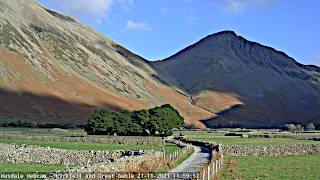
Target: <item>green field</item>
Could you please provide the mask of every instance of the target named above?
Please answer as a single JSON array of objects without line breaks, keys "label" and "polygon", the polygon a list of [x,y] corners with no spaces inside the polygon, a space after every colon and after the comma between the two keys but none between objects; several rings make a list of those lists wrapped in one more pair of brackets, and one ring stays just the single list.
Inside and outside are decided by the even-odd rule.
[{"label": "green field", "polygon": [[34,163],[28,164],[18,164],[4,163],[0,163],[0,172],[6,172],[10,173],[11,172],[18,172],[22,173],[27,172],[54,172],[56,171],[65,169],[65,165],[59,164],[47,165],[49,164],[38,164]]},{"label": "green field", "polygon": [[147,150],[162,151],[164,147],[164,149],[167,154],[170,154],[177,150],[179,150],[179,147],[174,144],[168,143],[164,146],[140,145],[133,145],[111,144],[106,144],[84,143],[63,142],[59,142],[31,141],[22,140],[0,139],[0,143],[8,144],[27,145],[34,145],[44,147],[49,147],[61,149],[82,150],[99,150],[103,151],[120,150]]},{"label": "green field", "polygon": [[230,156],[226,158],[226,163],[220,175],[220,179],[283,179],[295,179],[316,180],[320,179],[320,155],[305,155],[303,156],[293,156],[271,157],[240,157]]},{"label": "green field", "polygon": [[4,127],[0,128],[0,133],[5,134],[24,135],[29,135],[27,136],[34,135],[44,135],[61,136],[85,136],[88,134],[82,129],[55,129],[37,128],[15,128],[7,127],[3,128]]},{"label": "green field", "polygon": [[263,145],[267,146],[278,145],[299,144],[320,144],[320,141],[306,140],[300,140],[289,138],[246,138],[230,136],[215,136],[208,134],[190,134],[192,135],[187,135],[187,137],[197,140],[204,141],[209,141],[227,145]]}]

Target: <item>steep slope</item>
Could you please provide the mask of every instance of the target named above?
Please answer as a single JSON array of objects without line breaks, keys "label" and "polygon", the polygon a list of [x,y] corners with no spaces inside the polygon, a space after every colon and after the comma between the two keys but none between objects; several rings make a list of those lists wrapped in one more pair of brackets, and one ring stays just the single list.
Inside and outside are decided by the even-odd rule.
[{"label": "steep slope", "polygon": [[90,113],[97,108],[103,106],[113,110],[127,109],[131,110],[145,108],[166,103],[170,103],[177,107],[187,119],[191,118],[195,120],[212,116],[212,114],[189,103],[188,98],[175,90],[168,87],[157,79],[157,74],[149,66],[146,61],[91,29],[82,25],[70,16],[55,12],[42,6],[34,0],[0,0],[0,112],[0,117],[8,119],[19,119],[40,122],[83,124]]},{"label": "steep slope", "polygon": [[209,126],[232,126],[255,127],[268,127],[283,126],[285,123],[292,122],[302,123],[315,122],[320,126],[320,68],[316,66],[309,66],[300,64],[282,52],[276,50],[245,39],[230,31],[226,31],[213,34],[186,48],[174,55],[164,60],[152,63],[158,73],[166,76],[170,75],[170,81],[183,89],[192,96],[193,104],[217,115],[202,122]]}]

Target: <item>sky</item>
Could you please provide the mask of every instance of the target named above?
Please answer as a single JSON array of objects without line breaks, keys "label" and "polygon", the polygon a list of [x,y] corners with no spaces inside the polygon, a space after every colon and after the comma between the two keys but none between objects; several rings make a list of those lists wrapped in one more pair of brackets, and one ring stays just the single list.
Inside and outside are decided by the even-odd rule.
[{"label": "sky", "polygon": [[77,18],[81,22],[92,27],[109,38],[115,41],[134,52],[149,60],[158,60],[163,59],[192,44],[206,36],[224,30],[230,30],[234,31],[239,35],[249,40],[263,44],[284,52],[298,61],[304,64],[315,64],[320,66],[320,0],[37,0],[42,4],[57,11],[65,13]]}]

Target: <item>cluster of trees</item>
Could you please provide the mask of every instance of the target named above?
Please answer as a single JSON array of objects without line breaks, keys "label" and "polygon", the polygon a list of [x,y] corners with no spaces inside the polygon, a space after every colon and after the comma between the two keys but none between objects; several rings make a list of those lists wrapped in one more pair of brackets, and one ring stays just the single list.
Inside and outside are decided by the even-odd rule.
[{"label": "cluster of trees", "polygon": [[107,109],[100,109],[93,112],[89,119],[85,129],[89,134],[96,134],[105,135],[109,134],[126,135],[140,135],[165,136],[172,135],[172,129],[182,126],[184,124],[184,120],[174,108],[170,104],[166,104],[159,107],[152,108],[147,110],[141,110],[130,112],[129,111],[115,112],[108,111]]},{"label": "cluster of trees", "polygon": [[293,132],[303,132],[304,130],[311,131],[316,129],[314,123],[310,123],[305,126],[305,127],[301,125],[297,124],[298,125],[292,124],[286,124],[285,126],[288,131]]}]

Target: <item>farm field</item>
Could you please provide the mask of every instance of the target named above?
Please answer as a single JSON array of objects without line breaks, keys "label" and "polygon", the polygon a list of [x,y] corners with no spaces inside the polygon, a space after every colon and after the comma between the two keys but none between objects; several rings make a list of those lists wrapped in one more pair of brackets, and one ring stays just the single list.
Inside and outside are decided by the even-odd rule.
[{"label": "farm field", "polygon": [[229,145],[262,145],[267,146],[280,145],[301,144],[320,144],[320,141],[306,140],[301,140],[289,138],[246,138],[230,136],[216,136],[208,134],[189,134],[191,135],[187,135],[187,137],[197,140],[215,142],[220,144]]},{"label": "farm field", "polygon": [[111,144],[106,144],[84,143],[62,142],[39,141],[30,141],[20,140],[4,139],[0,139],[0,143],[8,144],[27,145],[34,145],[44,147],[48,147],[61,149],[82,150],[99,150],[103,151],[120,150],[149,150],[160,151],[165,150],[166,154],[170,154],[179,149],[179,147],[174,144],[168,143],[167,142],[165,146],[158,145],[160,146],[142,145],[133,145]]},{"label": "farm field", "polygon": [[244,157],[228,156],[225,161],[226,162],[225,166],[222,171],[219,179],[298,179],[306,179],[310,180],[315,179],[320,179],[319,167],[320,157],[319,155],[305,155],[301,156],[293,156],[271,157]]},{"label": "farm field", "polygon": [[88,134],[82,129],[55,129],[37,128],[13,128],[7,127],[5,128],[0,128],[0,133],[5,134],[24,135],[43,135],[50,136],[48,135],[57,136],[85,136]]},{"label": "farm field", "polygon": [[65,169],[65,165],[59,164],[44,164],[30,163],[20,164],[4,163],[0,163],[0,172],[7,172],[5,173],[18,172],[22,173],[29,172],[42,172],[46,173],[48,172],[52,172]]}]

